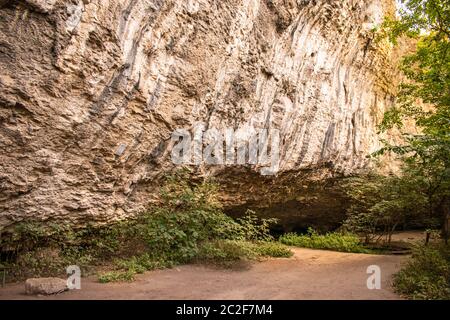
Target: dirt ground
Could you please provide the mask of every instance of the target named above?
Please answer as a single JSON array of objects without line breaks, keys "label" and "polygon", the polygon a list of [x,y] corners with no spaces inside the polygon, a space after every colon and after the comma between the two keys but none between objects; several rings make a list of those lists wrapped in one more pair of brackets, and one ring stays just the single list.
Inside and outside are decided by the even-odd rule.
[{"label": "dirt ground", "polygon": [[412,243],[419,241],[424,241],[426,236],[425,235],[425,231],[405,231],[401,232],[397,232],[392,235],[392,241],[399,241],[403,242]]},{"label": "dirt ground", "polygon": [[[12,284],[0,289],[0,299],[54,299],[58,300],[75,299],[213,299],[221,300],[240,299],[257,299],[322,299],[401,299],[393,291],[391,285],[392,275],[399,270],[401,263],[407,258],[403,256],[369,255],[293,248],[295,255],[288,259],[271,259],[261,262],[256,262],[244,268],[229,270],[197,265],[188,265],[166,270],[152,271],[138,276],[136,281],[131,283],[121,283],[101,284],[97,282],[95,277],[83,278],[81,290],[75,290],[54,296],[46,297],[32,297],[24,295],[24,283]],[[381,268],[381,290],[371,290],[367,289],[367,266],[376,265]]]}]

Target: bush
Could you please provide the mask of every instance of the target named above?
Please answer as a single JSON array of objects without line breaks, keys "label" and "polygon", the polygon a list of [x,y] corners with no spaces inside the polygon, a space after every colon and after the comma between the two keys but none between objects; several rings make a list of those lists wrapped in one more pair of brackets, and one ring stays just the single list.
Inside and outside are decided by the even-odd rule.
[{"label": "bush", "polygon": [[214,264],[226,267],[232,267],[236,262],[251,260],[266,256],[277,257],[290,257],[293,253],[287,248],[279,243],[267,242],[273,238],[269,235],[270,224],[276,221],[272,219],[258,219],[251,210],[242,218],[236,221],[223,213],[219,210],[209,207],[208,211],[204,208],[192,206],[185,202],[187,210],[180,212],[181,208],[177,208],[176,211],[169,208],[158,209],[140,218],[134,227],[136,236],[146,244],[146,253],[139,256],[134,256],[128,259],[117,260],[115,264],[118,271],[100,276],[102,282],[111,281],[123,281],[124,276],[120,276],[124,271],[127,277],[150,270],[166,268],[175,265],[192,262]]},{"label": "bush", "polygon": [[134,277],[136,273],[129,271],[114,271],[105,273],[99,275],[98,279],[100,283],[117,282],[130,282],[134,280]]},{"label": "bush", "polygon": [[[292,251],[281,243],[260,241],[254,242],[242,240],[215,240],[202,243],[190,261],[191,262],[212,264],[227,268],[234,267],[238,262],[255,260],[262,257],[274,257],[279,258],[283,257],[288,258],[293,255]],[[180,263],[178,260],[165,260],[161,257],[157,258],[148,254],[142,254],[144,255],[131,257],[130,259],[123,259],[115,261],[116,271],[108,272],[99,275],[99,281],[103,283],[109,282],[128,281],[133,280],[135,275],[150,270],[167,268]]]},{"label": "bush", "polygon": [[204,243],[195,260],[198,263],[206,263],[219,265],[225,267],[232,267],[236,262],[252,260],[257,258],[257,254],[254,249],[254,245],[248,241],[234,240],[220,240]]},{"label": "bush", "polygon": [[[77,265],[82,268],[84,274],[89,274],[95,265],[111,256],[118,247],[119,239],[116,235],[112,236],[108,233],[117,227],[92,228],[88,227],[82,230],[75,230],[66,225],[27,223],[20,223],[9,233],[3,233],[0,238],[0,250],[2,258],[1,264],[9,269],[8,276],[12,279],[20,280],[28,277],[64,275],[67,265]],[[113,243],[109,241],[113,239]]]},{"label": "bush", "polygon": [[260,256],[264,256],[278,258],[288,258],[293,256],[293,252],[287,247],[284,245],[280,243],[274,242],[260,242],[256,244],[255,250]]},{"label": "bush", "polygon": [[318,233],[310,228],[307,235],[300,235],[293,233],[286,234],[280,237],[279,241],[285,245],[309,248],[331,250],[343,252],[366,253],[370,251],[363,247],[358,236],[352,234],[330,233],[323,235],[316,234]]},{"label": "bush", "polygon": [[431,300],[441,299],[446,300],[450,299],[450,247],[442,244],[429,244],[428,246],[422,245],[415,245],[411,259],[405,265],[401,271],[394,276],[394,287],[398,293],[412,299]]},{"label": "bush", "polygon": [[259,219],[256,215],[254,211],[248,210],[245,216],[236,220],[240,226],[240,236],[244,239],[250,241],[271,241],[274,239],[270,234],[270,226],[277,223],[278,219]]},{"label": "bush", "polygon": [[289,248],[279,243],[259,241],[255,242],[238,240],[223,240],[206,243],[202,246],[202,249],[197,257],[197,262],[207,262],[209,263],[230,265],[234,262],[241,260],[251,260],[263,257],[290,257],[294,254]]},{"label": "bush", "polygon": [[347,179],[343,185],[346,194],[349,198],[350,202],[350,206],[347,210],[347,218],[343,224],[343,229],[349,232],[364,236],[366,245],[372,242],[378,242],[385,236],[385,243],[390,243],[393,234],[399,226],[404,224],[408,221],[415,219],[423,213],[425,200],[414,188],[411,177],[405,176],[398,177],[394,176],[367,175]]},{"label": "bush", "polygon": [[258,219],[253,212],[249,210],[246,215],[236,221],[221,211],[220,203],[215,200],[216,185],[210,182],[204,182],[194,186],[190,186],[172,177],[164,188],[163,197],[164,201],[163,206],[152,210],[141,218],[135,226],[137,236],[145,242],[148,254],[156,261],[171,261],[177,264],[189,262],[198,257],[201,250],[205,250],[205,243],[211,242],[229,246],[233,243],[224,240],[248,241],[270,240],[269,227],[277,220],[271,219]]}]

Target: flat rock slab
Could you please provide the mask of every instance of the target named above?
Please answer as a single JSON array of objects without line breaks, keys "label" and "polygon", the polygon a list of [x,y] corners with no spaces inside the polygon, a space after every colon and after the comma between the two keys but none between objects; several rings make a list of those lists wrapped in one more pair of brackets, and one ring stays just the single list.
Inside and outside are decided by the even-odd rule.
[{"label": "flat rock slab", "polygon": [[25,285],[26,294],[31,295],[51,295],[61,293],[68,290],[67,281],[59,278],[33,278],[26,280]]}]

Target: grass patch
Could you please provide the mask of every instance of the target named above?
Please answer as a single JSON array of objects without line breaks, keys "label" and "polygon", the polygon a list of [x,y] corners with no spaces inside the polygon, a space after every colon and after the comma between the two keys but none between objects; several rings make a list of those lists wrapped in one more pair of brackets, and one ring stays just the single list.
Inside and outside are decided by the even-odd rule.
[{"label": "grass patch", "polygon": [[423,245],[416,245],[413,250],[413,254],[411,258],[404,266],[401,271],[394,276],[394,287],[397,292],[411,299],[420,300],[450,300],[450,247],[444,244],[433,243],[427,246]]},{"label": "grass patch", "polygon": [[256,245],[255,250],[259,255],[264,257],[285,258],[289,258],[293,256],[293,252],[286,246],[280,243],[274,242],[261,242]]},{"label": "grass patch", "polygon": [[305,236],[293,233],[282,235],[279,240],[282,243],[286,245],[306,248],[330,250],[342,252],[363,253],[372,253],[372,251],[363,246],[358,236],[350,234],[333,233],[329,233],[322,235],[318,234],[317,232],[310,228]]},{"label": "grass patch", "polygon": [[112,272],[107,272],[103,273],[98,276],[98,280],[100,283],[119,282],[130,282],[134,281],[136,273],[135,272],[127,271],[110,271]]},{"label": "grass patch", "polygon": [[274,257],[278,258],[283,257],[290,257],[294,254],[289,248],[284,245],[275,242],[259,241],[254,242],[246,240],[226,240],[224,241],[220,241],[205,243],[202,247],[202,249],[196,259],[198,261],[196,262],[217,264],[227,266],[231,266],[233,263],[244,260],[254,260],[266,257]]},{"label": "grass patch", "polygon": [[255,252],[253,243],[241,240],[220,240],[218,241],[208,242],[204,244],[195,259],[196,263],[217,265],[218,266],[226,268],[231,268],[243,262],[247,262],[258,258],[258,254]]}]

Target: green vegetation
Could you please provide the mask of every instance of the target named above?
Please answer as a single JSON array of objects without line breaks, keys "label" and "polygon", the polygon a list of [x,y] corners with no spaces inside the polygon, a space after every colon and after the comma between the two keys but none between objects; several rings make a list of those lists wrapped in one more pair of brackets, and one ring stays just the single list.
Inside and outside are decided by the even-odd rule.
[{"label": "green vegetation", "polygon": [[197,262],[204,263],[210,263],[226,267],[232,267],[235,262],[246,260],[251,260],[266,257],[288,258],[293,255],[292,251],[284,245],[274,242],[259,241],[255,242],[238,240],[227,240],[223,241],[210,242],[204,245],[200,253],[197,257]]},{"label": "green vegetation", "polygon": [[423,245],[417,245],[414,249],[412,258],[407,263],[399,273],[395,275],[394,284],[397,292],[411,299],[429,300],[441,299],[446,300],[450,299],[450,247],[442,244],[431,244],[427,246]]},{"label": "green vegetation", "polygon": [[310,228],[307,235],[300,235],[293,233],[282,235],[279,240],[282,243],[286,245],[309,248],[330,250],[344,252],[364,253],[368,253],[371,251],[362,245],[358,236],[351,234],[333,233],[329,233],[322,235],[319,234],[314,230]]},{"label": "green vegetation", "polygon": [[136,272],[130,271],[110,271],[112,272],[107,272],[103,273],[98,276],[98,280],[100,283],[119,282],[129,282],[133,281],[136,274]]},{"label": "green vegetation", "polygon": [[[450,2],[441,0],[403,0],[403,8],[399,14],[399,19],[388,19],[381,28],[381,34],[388,37],[394,43],[402,36],[414,38],[417,44],[414,52],[405,56],[400,66],[406,79],[400,86],[396,107],[386,113],[380,127],[381,133],[394,128],[401,131],[404,139],[401,143],[393,145],[385,141],[385,147],[376,154],[389,153],[396,155],[403,164],[402,173],[400,178],[405,185],[417,195],[417,211],[430,221],[429,229],[438,223],[441,227],[444,238],[448,241],[449,231],[446,223],[450,217],[450,70]],[[420,133],[403,132],[405,123],[413,124],[420,129]],[[402,196],[407,199],[406,191]]]},{"label": "green vegetation", "polygon": [[[399,37],[413,38],[416,44],[415,50],[403,58],[400,67],[405,77],[399,88],[399,92],[396,106],[387,112],[379,128],[382,133],[394,128],[403,134],[401,143],[391,144],[384,140],[385,147],[374,155],[389,153],[396,156],[403,163],[401,173],[396,177],[382,178],[369,186],[359,185],[351,196],[357,202],[351,211],[348,225],[353,228],[360,220],[364,232],[370,233],[384,223],[386,228],[392,230],[410,215],[421,218],[424,226],[428,229],[425,245],[421,245],[415,248],[412,258],[396,276],[394,284],[398,292],[414,299],[450,299],[450,259],[448,243],[450,215],[450,3],[446,0],[402,0],[403,5],[398,18],[386,19],[380,30],[381,39],[387,37],[395,45]],[[430,244],[431,230],[440,226],[443,241]],[[414,125],[419,129],[419,133],[412,133],[405,130],[405,123]]]},{"label": "green vegetation", "polygon": [[[242,240],[216,240],[206,242],[201,244],[198,249],[187,262],[215,265],[226,268],[232,268],[239,262],[245,262],[266,257],[289,258],[294,254],[286,246],[279,243],[262,241],[254,242]],[[150,256],[148,253],[143,255],[125,259],[117,260],[115,263],[116,270],[106,272],[99,274],[99,281],[103,283],[109,282],[126,281],[133,281],[136,274],[140,274],[149,270],[169,268],[176,264],[183,263],[174,259],[168,262],[164,259],[168,256],[160,257]]]},{"label": "green vegetation", "polygon": [[275,257],[280,258],[288,258],[292,256],[293,256],[293,252],[283,244],[274,242],[259,242],[255,247],[255,251],[261,256]]},{"label": "green vegetation", "polygon": [[269,219],[259,219],[250,211],[242,218],[235,220],[223,213],[217,197],[218,185],[207,181],[195,184],[189,183],[188,172],[181,171],[168,178],[161,190],[161,204],[150,209],[135,219],[101,228],[88,228],[75,231],[66,226],[25,224],[19,225],[9,237],[2,237],[0,243],[3,251],[13,248],[16,259],[10,263],[14,272],[13,276],[17,278],[52,275],[63,272],[68,265],[75,264],[83,268],[84,274],[89,270],[95,270],[105,266],[109,269],[99,275],[99,282],[117,281],[132,281],[135,275],[150,270],[168,268],[176,265],[194,262],[215,264],[228,267],[239,261],[251,260],[269,256],[278,257],[288,257],[292,255],[289,249],[280,243],[275,242],[269,231],[271,226],[277,220]]},{"label": "green vegetation", "polygon": [[361,176],[348,179],[344,184],[345,192],[350,200],[351,204],[347,211],[348,218],[344,221],[342,228],[346,231],[360,235],[365,238],[365,244],[378,243],[384,239],[384,244],[390,244],[392,235],[399,226],[414,222],[431,227],[437,227],[438,223],[425,218],[427,210],[426,201],[423,195],[418,189],[416,184],[411,183],[413,177],[401,176],[403,177],[374,175]]},{"label": "green vegetation", "polygon": [[129,235],[128,224],[120,223],[106,227],[88,227],[77,231],[67,225],[28,223],[20,223],[12,232],[0,234],[0,246],[4,265],[9,269],[8,276],[17,279],[21,279],[29,277],[58,275],[64,273],[67,266],[72,265],[77,265],[83,268],[83,274],[89,274],[101,263],[124,253],[119,250],[126,250],[124,244]]}]

